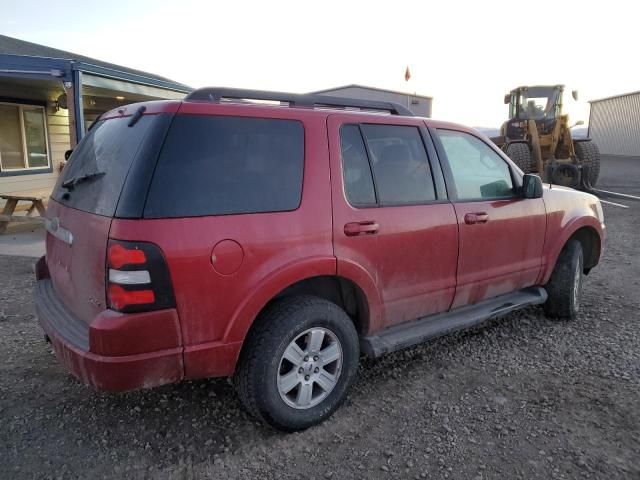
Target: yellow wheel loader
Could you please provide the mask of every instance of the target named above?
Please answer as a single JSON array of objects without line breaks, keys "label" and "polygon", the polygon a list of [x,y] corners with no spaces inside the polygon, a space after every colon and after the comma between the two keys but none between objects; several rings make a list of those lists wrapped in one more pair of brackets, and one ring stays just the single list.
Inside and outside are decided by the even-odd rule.
[{"label": "yellow wheel loader", "polygon": [[[567,115],[562,113],[563,85],[552,86],[523,86],[515,89],[505,96],[504,102],[509,105],[509,120],[502,125],[500,135],[492,139],[525,173],[537,173],[546,182],[589,190],[596,184],[600,169],[600,155],[597,145],[589,139],[573,139]],[[572,95],[577,101],[577,92],[573,90]],[[574,126],[584,124],[578,121]]]}]

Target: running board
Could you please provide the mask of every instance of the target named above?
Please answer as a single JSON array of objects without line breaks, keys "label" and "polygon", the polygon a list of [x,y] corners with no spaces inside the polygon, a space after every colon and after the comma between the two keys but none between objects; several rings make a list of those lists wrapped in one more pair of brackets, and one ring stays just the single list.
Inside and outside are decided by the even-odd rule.
[{"label": "running board", "polygon": [[362,337],[360,341],[361,351],[369,357],[378,357],[385,354],[413,346],[443,335],[479,324],[489,319],[501,316],[530,305],[543,304],[547,298],[547,294],[543,287],[532,287],[497,297],[472,305],[461,307],[451,311],[425,317],[397,325],[384,330],[374,335]]}]

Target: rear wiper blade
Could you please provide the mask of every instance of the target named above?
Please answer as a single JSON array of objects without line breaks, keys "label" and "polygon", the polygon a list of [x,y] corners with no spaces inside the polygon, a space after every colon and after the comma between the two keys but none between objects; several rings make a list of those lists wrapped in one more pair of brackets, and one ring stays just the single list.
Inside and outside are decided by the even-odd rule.
[{"label": "rear wiper blade", "polygon": [[67,180],[61,184],[62,187],[69,190],[73,190],[74,186],[80,183],[91,179],[96,178],[105,174],[105,172],[93,172],[84,175]]}]

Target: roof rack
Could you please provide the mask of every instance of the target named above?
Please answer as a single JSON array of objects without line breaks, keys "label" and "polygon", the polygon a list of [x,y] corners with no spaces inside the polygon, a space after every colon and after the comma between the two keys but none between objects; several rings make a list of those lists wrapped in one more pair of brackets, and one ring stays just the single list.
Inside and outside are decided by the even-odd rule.
[{"label": "roof rack", "polygon": [[255,100],[285,102],[291,107],[304,107],[308,108],[323,107],[356,108],[364,110],[385,111],[394,115],[407,116],[415,116],[409,109],[394,102],[365,100],[313,94],[304,94],[229,88],[208,87],[191,91],[184,100],[201,101],[206,101],[218,103],[223,99],[242,100]]}]

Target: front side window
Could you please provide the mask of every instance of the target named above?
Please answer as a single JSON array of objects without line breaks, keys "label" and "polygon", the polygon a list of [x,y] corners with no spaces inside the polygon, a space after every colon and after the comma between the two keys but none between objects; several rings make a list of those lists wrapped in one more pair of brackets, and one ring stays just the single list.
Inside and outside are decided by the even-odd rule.
[{"label": "front side window", "polygon": [[0,103],[0,172],[7,173],[29,170],[49,169],[50,163],[47,141],[45,116],[44,107],[38,106]]},{"label": "front side window", "polygon": [[439,129],[437,133],[444,149],[457,191],[458,199],[463,200],[472,200],[510,198],[514,196],[513,185],[510,170],[506,161],[481,140],[467,133],[456,131]]}]

